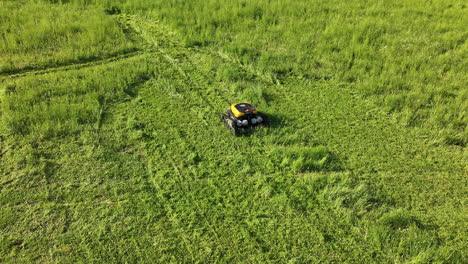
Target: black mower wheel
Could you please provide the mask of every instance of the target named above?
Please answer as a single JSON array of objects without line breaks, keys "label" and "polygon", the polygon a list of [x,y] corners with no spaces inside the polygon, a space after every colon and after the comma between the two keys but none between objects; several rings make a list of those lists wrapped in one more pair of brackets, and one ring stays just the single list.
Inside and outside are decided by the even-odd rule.
[{"label": "black mower wheel", "polygon": [[241,135],[240,134],[240,133],[237,127],[234,122],[230,119],[225,119],[225,123],[228,129],[231,131],[232,135],[237,136]]},{"label": "black mower wheel", "polygon": [[224,122],[225,122],[225,120],[227,116],[228,115],[222,113],[218,116],[220,116],[220,120]]}]

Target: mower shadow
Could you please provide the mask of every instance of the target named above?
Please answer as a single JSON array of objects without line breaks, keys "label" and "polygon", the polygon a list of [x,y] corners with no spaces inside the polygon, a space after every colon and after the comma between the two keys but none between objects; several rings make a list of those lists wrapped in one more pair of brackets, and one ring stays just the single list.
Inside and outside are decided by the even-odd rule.
[{"label": "mower shadow", "polygon": [[[269,120],[269,125],[265,128],[274,129],[284,126],[285,122],[287,119],[286,115],[272,114],[264,112],[262,113],[266,114]],[[253,135],[256,131],[256,129],[246,132],[244,132],[238,135],[238,136],[243,137],[247,137]],[[263,127],[258,128],[261,129],[263,129]]]},{"label": "mower shadow", "polygon": [[264,113],[268,116],[269,120],[269,127],[272,128],[276,128],[284,126],[285,122],[288,118],[284,115],[278,114]]}]

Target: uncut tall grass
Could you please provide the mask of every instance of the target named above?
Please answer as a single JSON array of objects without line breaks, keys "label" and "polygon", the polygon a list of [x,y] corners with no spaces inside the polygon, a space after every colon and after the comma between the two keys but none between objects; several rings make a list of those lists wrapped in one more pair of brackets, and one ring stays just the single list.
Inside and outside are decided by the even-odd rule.
[{"label": "uncut tall grass", "polygon": [[106,15],[102,10],[83,8],[72,5],[58,5],[46,3],[39,1],[0,1],[0,73],[12,73],[29,69],[39,69],[74,63],[90,61],[132,51],[136,49],[135,45],[128,40],[114,19]]}]

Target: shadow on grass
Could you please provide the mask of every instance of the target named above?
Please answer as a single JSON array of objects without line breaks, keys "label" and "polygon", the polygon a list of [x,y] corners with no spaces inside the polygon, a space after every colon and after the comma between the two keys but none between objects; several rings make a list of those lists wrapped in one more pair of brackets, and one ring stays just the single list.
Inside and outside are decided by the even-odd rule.
[{"label": "shadow on grass", "polygon": [[266,113],[267,112],[261,112],[264,113],[268,118],[268,125],[260,125],[254,128],[248,129],[240,133],[238,136],[245,137],[251,136],[260,130],[267,129],[276,129],[284,126],[285,124],[286,117],[282,115]]},{"label": "shadow on grass", "polygon": [[290,119],[286,117],[286,115],[275,113],[265,113],[267,116],[269,120],[269,127],[272,128],[277,128],[284,127],[287,122]]}]

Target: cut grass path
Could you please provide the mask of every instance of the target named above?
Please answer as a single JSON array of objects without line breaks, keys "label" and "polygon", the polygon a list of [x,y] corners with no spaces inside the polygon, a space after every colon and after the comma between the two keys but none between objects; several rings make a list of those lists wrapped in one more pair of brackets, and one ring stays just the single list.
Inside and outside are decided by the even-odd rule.
[{"label": "cut grass path", "polygon": [[[224,220],[227,212],[207,207],[206,199],[213,199],[212,192],[222,197],[236,191],[243,194],[246,201],[258,194],[249,192],[241,182],[257,182],[267,170],[268,157],[264,157],[267,149],[280,145],[306,144],[327,146],[342,161],[345,170],[359,182],[365,182],[378,188],[397,209],[414,210],[422,222],[436,225],[440,229],[448,228],[465,229],[464,220],[459,212],[464,209],[458,198],[463,196],[463,188],[457,184],[463,181],[466,159],[461,148],[438,145],[436,141],[431,141],[431,131],[412,130],[399,125],[370,101],[356,95],[351,87],[330,81],[311,82],[289,79],[281,85],[266,83],[261,76],[256,76],[251,82],[264,88],[264,95],[268,104],[261,109],[277,117],[273,128],[248,137],[232,138],[216,117],[236,96],[229,93],[229,84],[215,80],[205,62],[214,59],[202,51],[179,49],[164,49],[163,56],[173,70],[156,81],[143,86],[139,93],[142,101],[135,109],[135,118],[145,125],[144,134],[152,135],[146,150],[151,157],[149,164],[154,183],[169,211],[174,212],[184,209],[174,223],[188,239],[193,238],[194,226],[207,231],[199,234],[204,239],[196,240],[201,244],[207,243],[208,237],[212,237],[222,253],[224,243],[237,240],[234,235],[226,229],[238,232],[238,227],[229,227]],[[180,226],[180,215],[190,218],[190,210],[196,215],[200,215],[203,223],[189,221]],[[188,252],[199,251],[193,240],[186,245]],[[239,152],[246,153],[247,159],[239,159]],[[450,241],[459,244],[449,246],[462,249],[460,242]],[[259,239],[252,244],[268,243]],[[223,61],[230,67],[242,67]],[[363,247],[362,240],[355,247]],[[239,246],[237,254],[245,250]],[[166,198],[162,193],[173,193]],[[233,168],[238,168],[238,173],[233,172]],[[441,239],[449,239],[450,234]],[[223,217],[217,220],[217,214]],[[255,206],[248,207],[251,211]]]},{"label": "cut grass path", "polygon": [[23,77],[29,75],[39,75],[56,72],[74,70],[78,70],[82,68],[95,66],[99,65],[106,64],[125,59],[144,54],[142,51],[137,50],[122,54],[118,54],[107,58],[102,58],[85,62],[79,63],[74,63],[66,65],[61,65],[53,67],[35,68],[24,69],[20,69],[13,73],[9,72],[10,73],[0,73],[0,81],[9,79],[13,79]]}]

